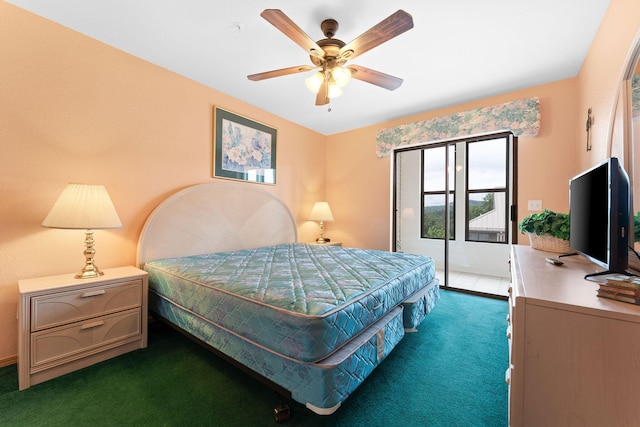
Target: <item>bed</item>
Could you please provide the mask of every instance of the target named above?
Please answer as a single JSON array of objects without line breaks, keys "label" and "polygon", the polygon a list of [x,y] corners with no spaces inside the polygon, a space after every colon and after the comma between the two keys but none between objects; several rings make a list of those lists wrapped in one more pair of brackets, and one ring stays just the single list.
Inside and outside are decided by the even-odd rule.
[{"label": "bed", "polygon": [[[149,309],[158,317],[276,389],[279,394],[302,404],[317,414],[331,415],[398,344],[408,330],[414,332],[439,299],[439,288],[432,258],[417,255],[297,242],[297,228],[289,209],[273,194],[253,186],[228,183],[209,183],[188,187],[167,198],[151,213],[144,226],[138,244],[138,265],[149,273]],[[282,405],[276,409],[276,420],[281,421],[288,419],[289,407]]]}]

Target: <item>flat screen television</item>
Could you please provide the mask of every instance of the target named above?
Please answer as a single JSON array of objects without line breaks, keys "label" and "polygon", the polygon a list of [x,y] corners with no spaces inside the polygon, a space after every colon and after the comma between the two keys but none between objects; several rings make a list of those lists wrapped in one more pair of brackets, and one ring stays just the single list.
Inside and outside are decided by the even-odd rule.
[{"label": "flat screen television", "polygon": [[629,227],[629,203],[630,197],[628,176],[617,158],[613,157],[600,164],[578,175],[570,180],[570,247],[606,270],[588,276],[614,273],[620,273],[625,274],[628,267]]}]

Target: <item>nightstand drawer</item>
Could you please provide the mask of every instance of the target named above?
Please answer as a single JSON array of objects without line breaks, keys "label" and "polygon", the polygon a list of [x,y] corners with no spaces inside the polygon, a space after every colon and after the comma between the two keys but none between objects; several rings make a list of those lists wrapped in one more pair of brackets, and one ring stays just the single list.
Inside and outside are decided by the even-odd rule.
[{"label": "nightstand drawer", "polygon": [[141,316],[140,309],[133,309],[127,311],[91,319],[52,329],[35,333],[31,337],[31,364],[32,370],[37,370],[38,366],[67,358],[71,359],[74,355],[85,354],[92,349],[98,349],[130,338],[141,337]]},{"label": "nightstand drawer", "polygon": [[134,280],[117,284],[89,287],[78,290],[57,293],[50,295],[39,296],[31,298],[31,331],[36,331],[77,321],[99,315],[141,306],[142,302],[142,280]]}]

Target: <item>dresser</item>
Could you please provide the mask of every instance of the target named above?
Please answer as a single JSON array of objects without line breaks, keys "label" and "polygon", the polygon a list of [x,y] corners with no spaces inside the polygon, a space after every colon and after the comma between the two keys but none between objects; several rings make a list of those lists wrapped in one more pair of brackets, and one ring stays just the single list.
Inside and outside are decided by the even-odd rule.
[{"label": "dresser", "polygon": [[544,259],[558,255],[532,249],[527,246],[515,245],[511,251],[511,268],[512,284],[510,289],[507,334],[509,345],[509,366],[506,372],[506,379],[509,384],[509,418],[511,426],[563,426],[640,426],[640,306],[596,297],[598,284],[584,279],[585,274],[595,272],[599,267],[580,256],[563,257],[563,266],[554,266]]},{"label": "dresser", "polygon": [[18,335],[18,373],[20,390],[50,379],[136,349],[145,348],[147,344],[147,294],[148,290],[147,273],[134,267],[104,269],[104,275],[91,279],[77,279],[71,274],[19,280]]}]

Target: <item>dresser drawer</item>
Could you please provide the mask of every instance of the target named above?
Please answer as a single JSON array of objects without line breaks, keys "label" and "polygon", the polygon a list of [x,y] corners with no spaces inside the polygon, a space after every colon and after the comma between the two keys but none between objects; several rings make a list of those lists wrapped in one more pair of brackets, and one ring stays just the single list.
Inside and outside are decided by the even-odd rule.
[{"label": "dresser drawer", "polygon": [[142,306],[142,280],[133,280],[116,284],[91,287],[87,287],[83,289],[34,297],[31,300],[31,331],[37,331],[77,321],[104,314]]},{"label": "dresser drawer", "polygon": [[81,353],[86,353],[91,350],[117,343],[128,338],[141,337],[141,316],[140,309],[134,309],[126,311],[91,319],[35,333],[31,335],[31,365],[34,370],[39,366],[63,359],[70,358]]}]

